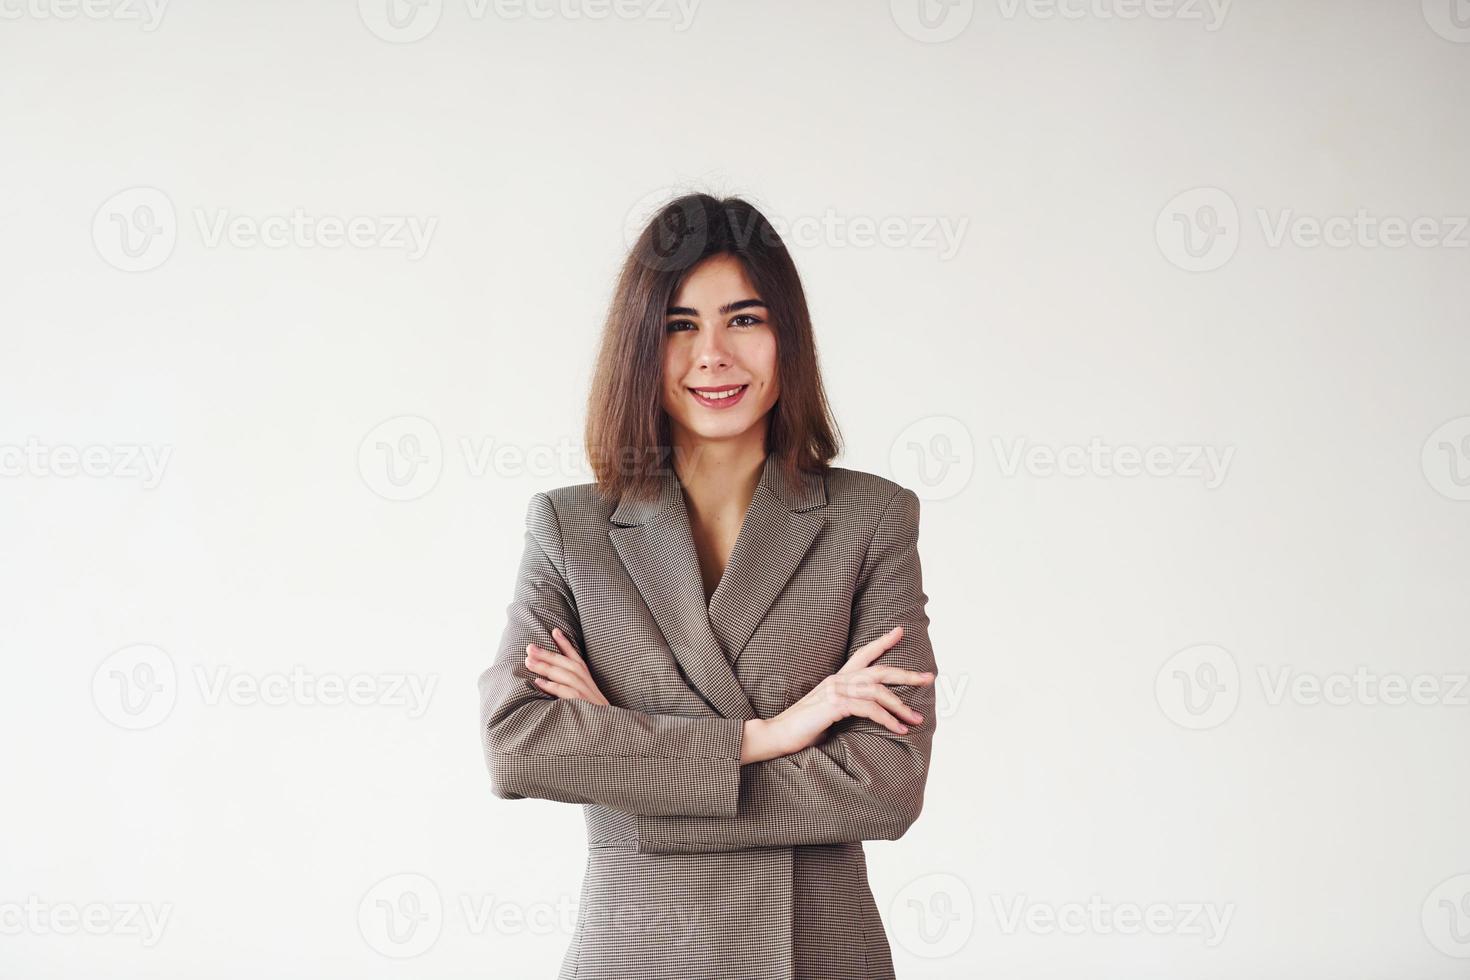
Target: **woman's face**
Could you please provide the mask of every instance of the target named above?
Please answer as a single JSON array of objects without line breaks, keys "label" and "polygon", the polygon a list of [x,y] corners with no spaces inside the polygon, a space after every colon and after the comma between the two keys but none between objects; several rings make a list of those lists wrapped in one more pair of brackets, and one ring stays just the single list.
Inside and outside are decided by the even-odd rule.
[{"label": "woman's face", "polygon": [[[662,401],[674,431],[686,439],[727,440],[747,435],[763,421],[779,396],[775,332],[762,299],[750,284],[741,263],[731,255],[715,255],[693,267],[675,296],[666,317]],[[728,389],[738,393],[720,400],[708,400],[691,389]]]}]

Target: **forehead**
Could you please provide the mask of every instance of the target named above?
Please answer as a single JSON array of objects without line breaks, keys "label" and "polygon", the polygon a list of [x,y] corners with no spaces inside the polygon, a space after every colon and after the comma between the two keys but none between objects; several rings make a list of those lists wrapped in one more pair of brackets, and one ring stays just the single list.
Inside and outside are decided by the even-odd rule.
[{"label": "forehead", "polygon": [[701,296],[722,301],[732,299],[756,298],[757,294],[747,275],[741,262],[733,256],[723,254],[709,257],[692,268],[676,292],[676,300],[681,305],[698,305],[682,301]]}]

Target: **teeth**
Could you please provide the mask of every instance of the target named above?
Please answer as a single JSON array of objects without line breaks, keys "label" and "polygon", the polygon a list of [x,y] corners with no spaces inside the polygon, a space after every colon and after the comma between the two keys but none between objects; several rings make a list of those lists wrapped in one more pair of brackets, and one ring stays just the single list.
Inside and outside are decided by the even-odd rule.
[{"label": "teeth", "polygon": [[697,394],[707,399],[714,400],[720,400],[737,395],[743,391],[745,386],[721,392],[698,391]]}]

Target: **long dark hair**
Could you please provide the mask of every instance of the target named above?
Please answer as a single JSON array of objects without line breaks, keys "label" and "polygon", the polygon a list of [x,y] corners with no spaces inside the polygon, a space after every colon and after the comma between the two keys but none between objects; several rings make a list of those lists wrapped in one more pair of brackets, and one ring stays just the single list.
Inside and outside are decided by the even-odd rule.
[{"label": "long dark hair", "polygon": [[585,439],[587,453],[602,497],[613,502],[626,491],[639,498],[654,493],[673,449],[668,416],[662,407],[661,392],[667,309],[692,267],[715,254],[735,257],[767,306],[776,334],[780,393],[767,418],[766,446],[794,483],[799,471],[825,473],[841,445],[821,379],[810,315],[797,270],[783,241],[762,213],[745,200],[698,194],[683,195],[663,206],[646,224],[623,264],[604,327],[588,399]]}]

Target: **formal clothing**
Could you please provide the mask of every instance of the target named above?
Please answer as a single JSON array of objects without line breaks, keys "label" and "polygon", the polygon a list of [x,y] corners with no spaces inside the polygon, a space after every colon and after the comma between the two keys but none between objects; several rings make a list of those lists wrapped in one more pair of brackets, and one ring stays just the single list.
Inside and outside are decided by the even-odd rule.
[{"label": "formal clothing", "polygon": [[[817,744],[785,757],[740,765],[744,720],[775,717],[841,668],[854,650],[902,624],[904,636],[875,663],[935,671],[918,551],[919,501],[914,492],[875,474],[837,467],[790,482],[770,453],[721,578],[707,603],[682,485],[668,469],[655,497],[604,502],[590,483],[539,492],[530,497],[518,579],[494,663],[479,676],[482,735],[494,795],[504,799],[539,798],[583,805],[589,846],[577,922],[559,980],[890,980],[894,975],[889,945],[869,884],[862,841],[901,837],[921,812],[936,718],[933,685],[889,687],[925,719],[900,735],[865,717],[842,718]],[[554,697],[538,688],[523,661],[528,642],[556,651],[551,629],[559,626],[582,654],[609,705]]]}]

